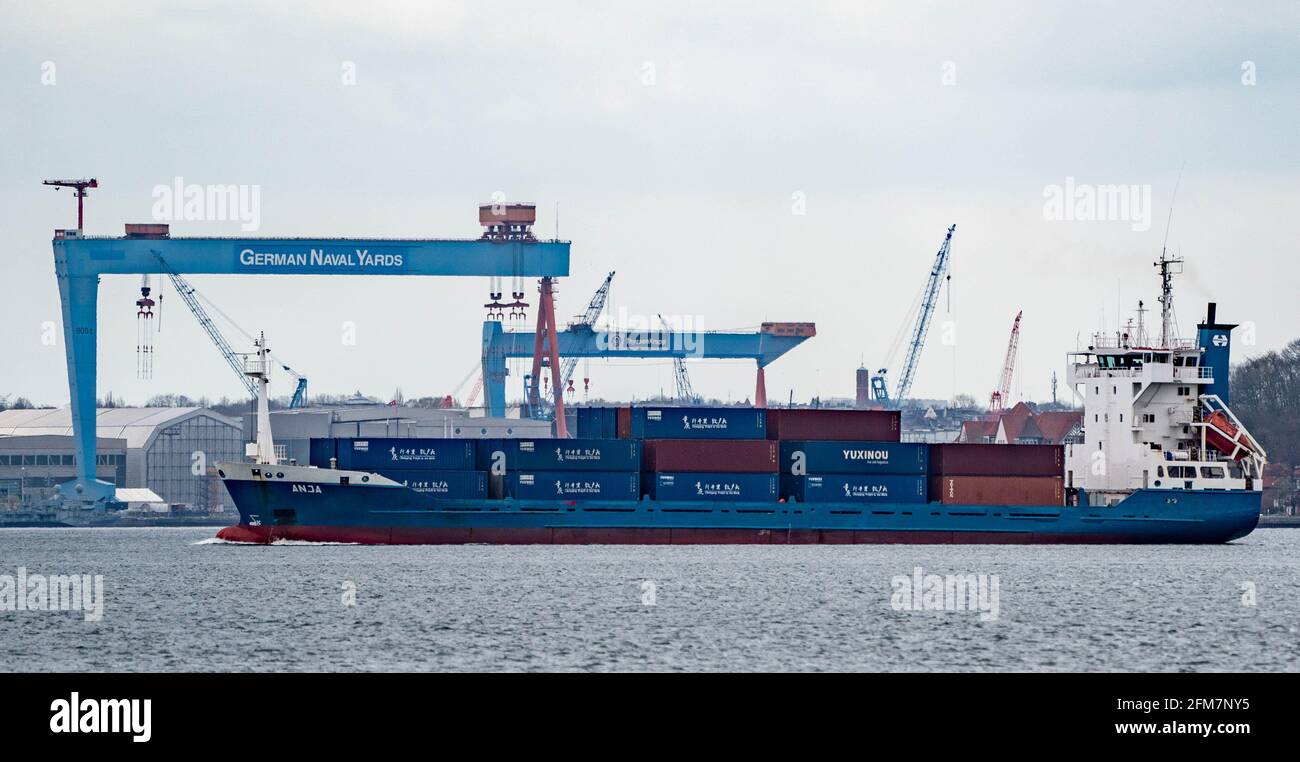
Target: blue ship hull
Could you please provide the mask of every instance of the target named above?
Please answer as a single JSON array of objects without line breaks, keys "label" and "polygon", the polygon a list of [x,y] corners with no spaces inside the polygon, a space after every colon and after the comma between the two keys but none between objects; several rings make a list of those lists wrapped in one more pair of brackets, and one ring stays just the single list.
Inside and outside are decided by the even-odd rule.
[{"label": "blue ship hull", "polygon": [[319,484],[305,493],[290,480],[227,479],[225,483],[240,512],[240,525],[222,529],[218,536],[228,540],[263,543],[286,540],[397,544],[496,543],[515,544],[932,543],[1107,543],[1225,543],[1248,535],[1259,521],[1259,491],[1216,491],[1138,490],[1114,506],[1007,506],[924,503],[733,503],[698,501],[443,500],[398,486]]}]

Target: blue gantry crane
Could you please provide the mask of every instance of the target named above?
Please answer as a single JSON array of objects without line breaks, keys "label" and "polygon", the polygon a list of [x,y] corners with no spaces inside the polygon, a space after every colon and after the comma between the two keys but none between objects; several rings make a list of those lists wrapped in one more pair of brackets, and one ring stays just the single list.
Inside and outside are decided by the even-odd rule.
[{"label": "blue gantry crane", "polygon": [[[586,327],[558,332],[558,355],[577,359],[588,358],[670,359],[695,358],[753,360],[758,366],[757,392],[764,388],[763,371],[767,365],[816,334],[815,324],[799,322],[766,322],[756,331],[677,331],[650,329],[643,331],[601,331]],[[536,337],[532,332],[504,330],[500,321],[490,320],[483,323],[482,362],[488,416],[502,416],[506,410],[506,371],[508,359],[533,357]],[[756,406],[766,407],[765,399],[755,397]]]},{"label": "blue gantry crane", "polygon": [[[531,220],[523,219],[523,205],[509,205],[500,210],[491,205],[480,206],[480,222],[492,232],[498,218],[506,219],[516,235],[461,239],[358,239],[302,238],[172,238],[165,230],[121,237],[85,237],[81,228],[55,230],[52,245],[56,277],[59,288],[70,392],[77,478],[59,486],[63,496],[89,502],[111,498],[115,486],[95,479],[96,448],[97,314],[99,280],[104,276],[156,273],[160,255],[177,274],[284,275],[387,275],[391,276],[540,277],[542,302],[538,326],[555,332],[552,279],[569,275],[570,242],[537,240],[526,235]],[[557,396],[557,434],[566,435],[562,397]],[[553,343],[550,352],[558,376],[558,360]]]},{"label": "blue gantry crane", "polygon": [[881,368],[871,379],[872,398],[887,405],[893,404],[900,405],[907,399],[934,312],[939,291],[945,279],[950,281],[951,277],[948,273],[950,245],[956,225],[952,224],[948,229],[944,240],[934,259],[925,288],[921,296],[920,306],[906,354],[902,373],[892,400],[889,394],[886,380],[887,368]]}]

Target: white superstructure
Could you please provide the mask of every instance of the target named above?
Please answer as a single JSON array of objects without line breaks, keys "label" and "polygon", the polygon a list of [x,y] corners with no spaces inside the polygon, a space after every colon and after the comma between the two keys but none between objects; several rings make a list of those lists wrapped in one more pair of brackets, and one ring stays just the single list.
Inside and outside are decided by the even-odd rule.
[{"label": "white superstructure", "polygon": [[[1085,490],[1089,505],[1114,505],[1135,489],[1204,490],[1259,490],[1266,454],[1214,390],[1226,388],[1226,378],[1216,379],[1216,374],[1227,374],[1227,348],[1231,327],[1214,323],[1213,306],[1197,340],[1171,338],[1177,330],[1171,331],[1168,259],[1156,263],[1166,283],[1161,338],[1152,343],[1146,336],[1140,302],[1138,323],[1109,336],[1095,335],[1087,349],[1069,354],[1065,379],[1084,401],[1083,434],[1066,445],[1066,487]],[[1207,364],[1207,353],[1221,351],[1221,363]]]}]

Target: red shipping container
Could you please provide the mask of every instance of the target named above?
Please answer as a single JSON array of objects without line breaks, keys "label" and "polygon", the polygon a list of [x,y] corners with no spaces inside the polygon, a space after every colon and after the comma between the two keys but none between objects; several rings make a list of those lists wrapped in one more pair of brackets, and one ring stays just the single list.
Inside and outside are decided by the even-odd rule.
[{"label": "red shipping container", "polygon": [[901,434],[901,413],[897,411],[842,409],[769,409],[768,414],[767,431],[769,439],[857,441],[878,441],[899,442]]},{"label": "red shipping container", "polygon": [[779,447],[777,442],[766,440],[675,440],[645,440],[643,444],[643,470],[651,472],[713,472],[746,473],[776,473],[779,468]]},{"label": "red shipping container", "polygon": [[987,476],[946,476],[931,476],[929,500],[945,504],[1040,506],[1060,506],[1064,504],[1064,477],[1034,476],[1030,477],[1020,476],[999,477]]},{"label": "red shipping container", "polygon": [[620,439],[626,439],[631,437],[631,408],[625,407],[617,408],[616,419],[616,436]]},{"label": "red shipping container", "polygon": [[1034,445],[966,443],[950,443],[930,445],[930,469],[932,474],[978,476],[1059,476],[1063,474],[1064,453],[1062,445]]}]

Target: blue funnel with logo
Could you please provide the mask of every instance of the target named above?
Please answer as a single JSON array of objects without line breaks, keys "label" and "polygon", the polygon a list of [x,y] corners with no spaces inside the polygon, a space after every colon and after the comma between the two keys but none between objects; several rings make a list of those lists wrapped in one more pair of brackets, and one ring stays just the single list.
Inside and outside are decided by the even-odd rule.
[{"label": "blue funnel with logo", "polygon": [[1213,375],[1213,382],[1203,387],[1203,393],[1216,395],[1226,404],[1230,405],[1229,388],[1231,333],[1237,324],[1218,323],[1216,319],[1216,302],[1208,303],[1206,320],[1198,325],[1197,342],[1203,353],[1201,361],[1202,366],[1210,368]]}]

